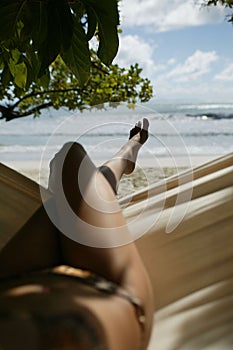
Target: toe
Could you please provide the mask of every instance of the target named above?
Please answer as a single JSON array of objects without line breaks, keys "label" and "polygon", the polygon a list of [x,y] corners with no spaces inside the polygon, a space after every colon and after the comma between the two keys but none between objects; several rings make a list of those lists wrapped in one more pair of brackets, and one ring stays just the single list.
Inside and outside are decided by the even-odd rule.
[{"label": "toe", "polygon": [[141,121],[138,121],[135,125],[130,131],[129,139],[130,139],[136,135],[141,131]]},{"label": "toe", "polygon": [[143,124],[142,129],[148,131],[149,126],[149,122],[147,118],[143,118]]},{"label": "toe", "polygon": [[145,143],[148,138],[148,134],[149,122],[147,118],[143,118],[143,124],[140,134],[140,142],[141,144]]},{"label": "toe", "polygon": [[140,128],[142,127],[142,124],[140,120],[137,122],[136,121],[135,127]]}]

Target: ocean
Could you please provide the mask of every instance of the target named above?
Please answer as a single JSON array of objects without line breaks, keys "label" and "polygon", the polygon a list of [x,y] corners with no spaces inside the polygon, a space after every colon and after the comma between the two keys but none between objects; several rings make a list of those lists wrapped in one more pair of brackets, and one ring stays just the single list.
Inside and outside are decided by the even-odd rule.
[{"label": "ocean", "polygon": [[18,161],[23,162],[29,161],[47,163],[66,141],[77,141],[84,145],[95,163],[99,162],[112,156],[128,137],[128,132],[137,120],[147,117],[150,122],[150,139],[143,148],[139,160],[148,159],[154,167],[163,159],[169,159],[175,163],[177,158],[181,157],[189,162],[194,157],[204,157],[219,156],[233,151],[233,103],[171,103],[155,104],[150,103],[143,105],[137,105],[135,109],[131,110],[124,104],[114,108],[107,107],[103,110],[95,109],[91,111],[79,112],[70,112],[64,109],[47,111],[37,118],[28,117],[8,122],[0,121],[0,161],[7,164]]}]

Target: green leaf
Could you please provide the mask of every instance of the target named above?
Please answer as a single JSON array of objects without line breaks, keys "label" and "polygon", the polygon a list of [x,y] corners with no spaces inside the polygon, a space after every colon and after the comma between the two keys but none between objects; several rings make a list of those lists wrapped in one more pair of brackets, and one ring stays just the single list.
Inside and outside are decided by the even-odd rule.
[{"label": "green leaf", "polygon": [[1,74],[1,81],[4,87],[5,86],[7,87],[12,79],[12,76],[8,67],[9,66],[5,66]]},{"label": "green leaf", "polygon": [[9,59],[8,66],[14,82],[18,87],[22,89],[26,87],[27,81],[28,80],[27,73],[28,75],[27,63],[29,64],[26,57],[24,57],[18,49],[14,49],[10,51],[10,54],[11,58]]},{"label": "green leaf", "polygon": [[31,84],[34,82],[37,77],[38,69],[38,60],[33,60],[32,56],[36,56],[37,55],[29,50],[27,50],[27,55],[21,55],[20,61],[18,62],[24,62],[27,68],[26,77],[26,82],[25,89],[27,90],[29,89]]},{"label": "green leaf", "polygon": [[28,65],[30,64],[26,65],[27,69],[26,78],[25,89],[27,90],[29,89],[31,84],[34,80],[35,79],[34,72],[30,65]]},{"label": "green leaf", "polygon": [[[61,29],[60,30],[61,34],[61,38],[62,48],[65,50],[69,48],[71,44],[73,32],[73,18],[71,13],[70,8],[67,2],[62,0],[59,8],[60,18]],[[57,5],[57,0],[55,2]]]},{"label": "green leaf", "polygon": [[26,32],[26,35],[31,35],[31,36],[33,43],[34,49],[38,49],[41,44],[45,41],[47,34],[48,26],[48,22],[47,3],[43,1],[33,1],[28,3],[28,10],[27,15],[24,16],[24,25],[23,32]]},{"label": "green leaf", "polygon": [[17,64],[21,55],[20,51],[17,49],[13,49],[12,51],[11,49],[11,54],[12,60],[13,60],[15,64]]},{"label": "green leaf", "polygon": [[74,28],[72,40],[70,48],[67,50],[62,51],[61,56],[63,60],[77,78],[82,85],[86,82],[89,76],[90,72],[90,54],[88,45],[85,33],[78,16],[75,16],[74,23]]},{"label": "green leaf", "polygon": [[48,89],[50,80],[50,77],[49,70],[47,69],[45,74],[38,80],[38,84],[42,86],[44,89]]},{"label": "green leaf", "polygon": [[87,14],[88,28],[86,36],[88,41],[93,37],[96,31],[97,23],[97,18],[94,11],[89,7],[87,7]]},{"label": "green leaf", "polygon": [[64,50],[69,48],[71,44],[72,37],[73,31],[73,22],[72,17],[69,6],[65,0],[54,0],[48,2],[47,8],[48,20],[48,34],[45,41],[42,44],[39,49],[39,54],[41,61],[41,68],[39,74],[40,77],[44,74],[45,70],[55,59],[60,52],[63,47]]},{"label": "green leaf", "polygon": [[117,53],[119,44],[117,28],[119,21],[118,9],[116,0],[85,0],[88,6],[92,8],[96,15],[98,24],[99,45],[97,53],[98,56],[105,65],[110,65]]},{"label": "green leaf", "polygon": [[1,0],[0,3],[0,24],[1,22],[0,31],[0,39],[2,40],[6,40],[12,37],[12,36],[15,32],[18,23],[22,17],[24,12],[26,9],[28,2],[27,0],[20,1],[14,0],[8,1],[10,0]]},{"label": "green leaf", "polygon": [[27,67],[25,63],[26,62],[20,62],[22,63],[15,64],[14,60],[10,59],[9,64],[9,69],[11,74],[12,74],[14,81],[14,82],[18,87],[22,89],[25,88],[27,81]]}]

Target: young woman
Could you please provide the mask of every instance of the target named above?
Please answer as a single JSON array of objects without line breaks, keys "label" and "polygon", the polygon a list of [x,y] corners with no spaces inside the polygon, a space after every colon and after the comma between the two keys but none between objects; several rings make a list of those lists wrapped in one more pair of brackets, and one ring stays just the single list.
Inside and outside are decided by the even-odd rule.
[{"label": "young woman", "polygon": [[[2,286],[2,297],[0,301],[0,307],[7,316],[8,324],[0,318],[0,344],[3,348],[13,340],[2,329],[14,330],[15,340],[18,336],[17,346],[23,334],[27,334],[28,348],[24,340],[24,349],[57,349],[95,349],[124,350],[147,349],[152,325],[153,305],[151,286],[141,259],[131,238],[122,212],[116,198],[117,188],[122,175],[131,173],[134,169],[138,152],[148,137],[148,120],[143,118],[143,123],[138,122],[130,132],[130,138],[114,157],[97,169],[82,146],[77,143],[66,143],[50,163],[49,189],[53,194],[56,213],[62,229],[59,246],[60,262],[59,266],[28,274],[18,280],[7,281]],[[64,204],[64,197],[74,218],[75,222],[70,223]],[[91,244],[82,244],[86,240],[90,240]],[[122,241],[117,239],[123,237]]]}]

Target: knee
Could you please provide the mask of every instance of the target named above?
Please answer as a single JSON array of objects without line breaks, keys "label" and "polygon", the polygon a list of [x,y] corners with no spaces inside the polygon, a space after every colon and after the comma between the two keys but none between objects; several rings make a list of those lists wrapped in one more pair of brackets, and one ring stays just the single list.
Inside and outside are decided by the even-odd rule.
[{"label": "knee", "polygon": [[83,146],[80,144],[76,142],[66,142],[62,147],[56,154],[53,160],[56,163],[61,163],[62,165],[65,163],[73,163],[78,164],[86,155],[87,154]]},{"label": "knee", "polygon": [[63,169],[65,165],[71,166],[76,168],[77,166],[82,160],[86,155],[86,152],[82,145],[76,142],[66,142],[62,147],[55,155],[51,161],[50,164],[50,175],[60,169]]},{"label": "knee", "polygon": [[84,148],[80,143],[76,142],[68,142],[64,144],[61,150],[61,152],[68,154],[72,153],[73,154],[86,154],[86,152]]}]

